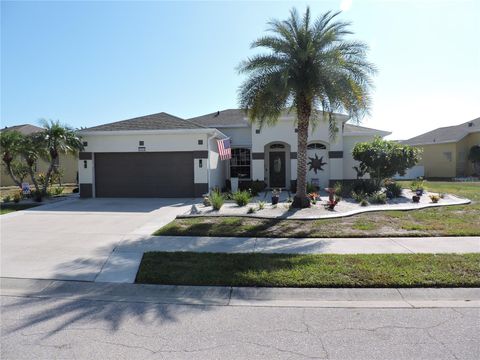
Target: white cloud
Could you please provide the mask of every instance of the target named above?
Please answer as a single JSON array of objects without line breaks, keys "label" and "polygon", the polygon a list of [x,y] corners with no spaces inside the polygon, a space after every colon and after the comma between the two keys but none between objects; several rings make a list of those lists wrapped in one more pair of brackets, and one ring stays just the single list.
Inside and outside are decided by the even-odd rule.
[{"label": "white cloud", "polygon": [[351,8],[352,4],[352,0],[341,0],[340,7],[341,10],[343,11],[347,11]]}]

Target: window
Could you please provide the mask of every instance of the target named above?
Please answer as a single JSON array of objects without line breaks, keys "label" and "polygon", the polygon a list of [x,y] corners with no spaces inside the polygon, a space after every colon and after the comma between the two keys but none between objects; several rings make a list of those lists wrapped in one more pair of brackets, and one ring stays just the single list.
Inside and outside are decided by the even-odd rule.
[{"label": "window", "polygon": [[231,153],[232,151],[232,157],[230,160],[230,177],[237,177],[241,179],[251,179],[251,153],[250,149],[244,148],[232,148]]},{"label": "window", "polygon": [[307,145],[307,149],[309,150],[326,149],[326,146],[320,143],[312,143]]},{"label": "window", "polygon": [[139,141],[139,146],[144,146],[144,141]]},{"label": "window", "polygon": [[201,140],[198,140],[198,145],[203,145],[203,140],[199,139]]},{"label": "window", "polygon": [[270,149],[284,149],[285,147],[285,145],[281,144],[272,144],[270,147]]},{"label": "window", "polygon": [[87,147],[88,146],[88,142],[86,141],[84,141],[83,144],[84,147]]}]

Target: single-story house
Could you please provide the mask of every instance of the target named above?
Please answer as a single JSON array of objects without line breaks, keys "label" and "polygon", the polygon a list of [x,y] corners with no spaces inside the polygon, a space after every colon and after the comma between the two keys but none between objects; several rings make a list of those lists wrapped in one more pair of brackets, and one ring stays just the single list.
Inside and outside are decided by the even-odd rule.
[{"label": "single-story house", "polygon": [[475,119],[455,126],[442,127],[401,142],[403,143],[423,149],[422,161],[417,165],[424,167],[424,176],[427,178],[448,178],[472,176],[474,173],[474,168],[472,162],[468,160],[468,154],[473,145],[480,145],[480,118]]},{"label": "single-story house", "polygon": [[[68,154],[60,154],[57,165],[61,171],[63,175],[61,179],[62,183],[69,184],[73,184],[77,183],[78,159],[78,155]],[[41,132],[44,128],[29,124],[24,124],[4,128],[0,130],[0,132],[9,131],[17,131],[25,135],[29,135],[34,133]],[[8,173],[2,161],[0,176],[0,182],[1,186],[15,186],[15,184]],[[46,173],[50,163],[40,158],[35,166],[35,171],[37,175],[41,173]],[[31,183],[30,176],[29,175],[23,181]]]},{"label": "single-story house", "polygon": [[[84,151],[79,154],[79,180],[81,197],[198,197],[215,188],[225,188],[228,179],[238,178],[240,182],[260,180],[265,182],[267,187],[290,189],[296,178],[297,154],[297,138],[294,114],[285,112],[274,126],[261,128],[255,124],[250,124],[244,111],[239,109],[229,109],[185,120],[163,112],[93,127],[79,131],[84,143]],[[356,164],[351,155],[353,146],[358,142],[371,140],[376,136],[387,136],[389,132],[347,124],[349,117],[339,114],[334,115],[339,131],[334,140],[329,138],[328,121],[321,121],[310,130],[308,148],[309,165],[308,180],[323,187],[340,180],[357,178],[357,174],[353,168]],[[228,160],[220,160],[217,140],[230,139],[232,158]]]}]

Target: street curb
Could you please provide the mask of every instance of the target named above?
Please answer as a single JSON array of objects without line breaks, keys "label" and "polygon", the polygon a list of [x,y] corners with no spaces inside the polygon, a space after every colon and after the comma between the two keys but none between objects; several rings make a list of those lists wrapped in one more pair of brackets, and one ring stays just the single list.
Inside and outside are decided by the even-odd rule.
[{"label": "street curb", "polygon": [[480,288],[321,288],[263,288],[241,287],[191,286],[83,282],[75,281],[22,279],[12,278],[0,278],[0,296],[35,298],[52,298],[73,301],[100,301],[184,305],[221,306],[254,307],[297,307],[330,308],[421,308],[458,307],[480,308]]}]

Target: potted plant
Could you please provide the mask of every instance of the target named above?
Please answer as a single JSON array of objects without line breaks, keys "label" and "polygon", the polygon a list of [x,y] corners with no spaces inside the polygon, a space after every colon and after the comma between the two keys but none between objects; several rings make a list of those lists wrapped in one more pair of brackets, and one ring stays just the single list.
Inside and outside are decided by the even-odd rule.
[{"label": "potted plant", "polygon": [[273,189],[272,192],[272,205],[274,205],[278,204],[281,191],[281,189]]},{"label": "potted plant", "polygon": [[412,182],[410,188],[413,191],[411,192],[415,192],[418,197],[422,196],[424,191],[424,181],[423,179],[419,179]]},{"label": "potted plant", "polygon": [[420,196],[416,195],[415,194],[412,198],[413,202],[415,203],[419,203],[420,199]]},{"label": "potted plant", "polygon": [[429,196],[433,204],[434,203],[438,203],[439,199],[440,201],[440,196],[438,195],[433,195],[433,194]]}]

